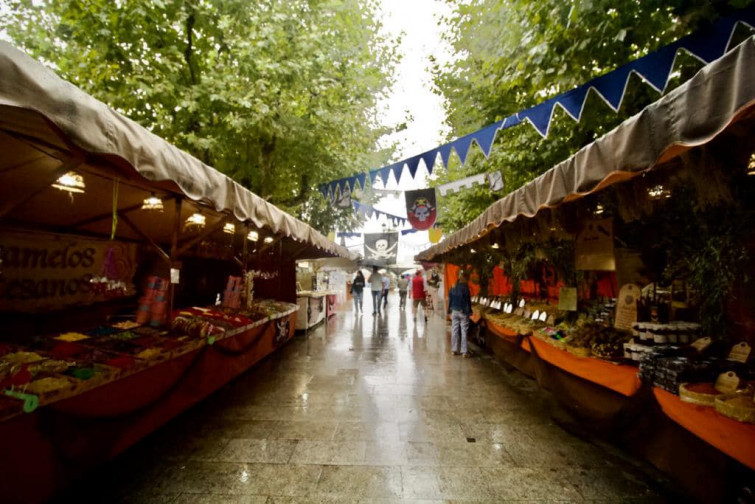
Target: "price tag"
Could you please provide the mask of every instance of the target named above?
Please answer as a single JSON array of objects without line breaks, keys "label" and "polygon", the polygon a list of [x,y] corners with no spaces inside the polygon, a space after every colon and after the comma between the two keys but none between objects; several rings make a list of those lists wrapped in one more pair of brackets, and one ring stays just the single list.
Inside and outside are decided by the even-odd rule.
[{"label": "price tag", "polygon": [[746,363],[748,358],[751,351],[751,347],[745,342],[741,342],[734,345],[731,350],[729,354],[728,359],[740,362],[742,363]]},{"label": "price tag", "polygon": [[691,346],[697,350],[699,352],[701,352],[705,350],[712,342],[711,338],[709,337],[698,338],[695,342],[693,342]]},{"label": "price tag", "polygon": [[524,316],[525,310],[524,312],[524,308],[520,307],[514,311],[515,316],[520,316],[520,317]]},{"label": "price tag", "polygon": [[553,315],[551,315],[547,317],[547,319],[546,323],[550,326],[554,326],[555,324],[555,316]]},{"label": "price tag", "polygon": [[535,310],[531,317],[532,320],[539,320],[540,313],[539,310]]},{"label": "price tag", "polygon": [[720,392],[725,394],[734,393],[737,389],[739,385],[739,377],[732,371],[731,371],[720,374],[715,383],[714,388]]},{"label": "price tag", "polygon": [[522,316],[527,319],[530,319],[531,317],[531,311],[527,309],[525,309]]}]

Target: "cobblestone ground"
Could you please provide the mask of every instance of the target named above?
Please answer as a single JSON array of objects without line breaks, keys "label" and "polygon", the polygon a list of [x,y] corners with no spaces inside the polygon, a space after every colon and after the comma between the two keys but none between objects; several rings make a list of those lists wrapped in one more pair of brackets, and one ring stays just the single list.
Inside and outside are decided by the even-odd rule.
[{"label": "cobblestone ground", "polygon": [[449,330],[440,314],[415,323],[410,314],[398,309],[392,294],[387,312],[381,318],[344,311],[307,335],[298,335],[291,344],[89,477],[61,498],[84,502],[185,503],[370,502],[529,501],[546,502],[664,502],[645,477],[614,456],[565,432],[551,421],[539,397],[542,393],[532,382],[481,353],[469,359],[451,355]]}]

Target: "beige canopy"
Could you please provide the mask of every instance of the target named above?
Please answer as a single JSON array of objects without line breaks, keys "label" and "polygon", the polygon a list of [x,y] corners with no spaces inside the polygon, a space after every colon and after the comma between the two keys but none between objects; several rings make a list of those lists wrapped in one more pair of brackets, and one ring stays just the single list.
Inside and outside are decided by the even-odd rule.
[{"label": "beige canopy", "polygon": [[[207,229],[221,233],[224,223],[247,224],[248,229],[257,229],[262,239],[267,235],[282,243],[282,252],[302,259],[331,256],[352,257],[349,251],[329,240],[309,226],[279,209],[219,172],[170,144],[59,77],[55,73],[8,44],[0,41],[0,189],[0,217],[6,225],[35,226],[51,229],[109,235],[112,223],[113,182],[118,179],[117,208],[131,224],[120,223],[117,232],[120,238],[140,239],[146,236],[158,243],[170,243],[177,209],[181,222],[198,210],[207,216]],[[50,187],[60,175],[73,168],[83,176],[87,187],[85,194],[70,195]],[[159,214],[140,211],[140,203],[153,192],[166,200],[165,211]],[[183,200],[183,205],[175,205],[172,200]]]},{"label": "beige canopy", "polygon": [[484,236],[491,230],[520,217],[534,217],[541,209],[552,208],[600,190],[610,185],[631,179],[678,156],[687,150],[707,143],[735,122],[752,113],[755,108],[755,37],[751,37],[721,58],[704,67],[693,78],[621,124],[613,130],[527,184],[494,203],[472,222],[440,243],[418,254],[415,259],[430,262],[455,249],[474,242]]}]

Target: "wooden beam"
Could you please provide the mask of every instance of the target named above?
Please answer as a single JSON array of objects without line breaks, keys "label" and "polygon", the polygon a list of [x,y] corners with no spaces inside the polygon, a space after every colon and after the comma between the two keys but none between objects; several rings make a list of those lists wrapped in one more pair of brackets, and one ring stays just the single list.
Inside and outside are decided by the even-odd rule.
[{"label": "wooden beam", "polygon": [[206,238],[219,230],[224,226],[226,219],[224,218],[217,223],[213,225],[208,227],[196,236],[179,245],[179,247],[174,254],[174,258],[178,257],[195,245],[199,243]]},{"label": "wooden beam", "polygon": [[121,220],[145,241],[149,243],[159,254],[166,262],[171,263],[170,256],[145,233],[126,215],[118,211],[118,216],[120,220]]},{"label": "wooden beam", "polygon": [[51,157],[48,155],[40,154],[39,156],[28,159],[16,164],[7,166],[1,169],[0,168],[0,173],[5,173],[25,166],[31,164],[35,163],[43,159],[48,159]]},{"label": "wooden beam", "polygon": [[32,191],[21,194],[15,194],[9,198],[0,205],[0,219],[2,219],[14,210],[30,200],[49,187],[59,178],[64,174],[74,169],[85,161],[82,157],[74,157],[64,161],[60,166],[52,171],[45,174],[39,178],[37,186]]},{"label": "wooden beam", "polygon": [[[112,210],[110,211],[87,218],[72,224],[71,225],[72,228],[80,227],[111,217],[112,215]],[[135,210],[141,209],[143,203],[138,203],[122,209],[118,209],[118,213],[126,213],[131,212]],[[162,199],[164,203],[166,203],[176,197],[173,195],[169,195]]]}]

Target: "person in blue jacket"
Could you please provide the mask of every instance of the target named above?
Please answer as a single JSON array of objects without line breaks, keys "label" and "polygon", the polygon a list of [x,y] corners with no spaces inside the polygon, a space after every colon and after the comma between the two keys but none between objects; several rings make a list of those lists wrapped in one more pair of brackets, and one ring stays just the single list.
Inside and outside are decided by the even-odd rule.
[{"label": "person in blue jacket", "polygon": [[[449,292],[448,312],[451,316],[452,324],[452,337],[451,341],[452,351],[454,355],[470,356],[467,346],[467,338],[469,326],[469,318],[472,313],[471,297],[464,273],[460,271],[457,282]],[[461,345],[459,349],[459,342]]]}]

